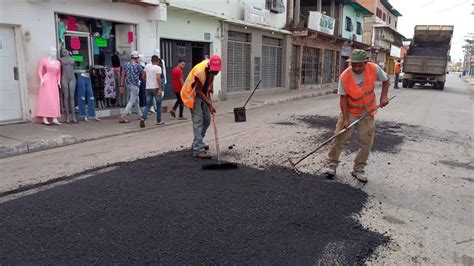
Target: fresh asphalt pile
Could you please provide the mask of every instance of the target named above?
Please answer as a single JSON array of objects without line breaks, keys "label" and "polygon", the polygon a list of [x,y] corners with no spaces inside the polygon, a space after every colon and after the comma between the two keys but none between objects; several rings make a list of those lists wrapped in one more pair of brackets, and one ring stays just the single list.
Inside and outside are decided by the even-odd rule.
[{"label": "fresh asphalt pile", "polygon": [[188,152],[179,151],[117,165],[117,169],[0,204],[0,264],[88,264],[111,263],[218,264],[362,264],[375,248],[388,242],[388,237],[363,228],[354,218],[362,209],[367,200],[367,193],[348,185],[329,181],[322,177],[305,174],[298,176],[288,169],[271,166],[263,170],[240,165],[238,169],[227,171],[201,171],[202,161],[193,159]]}]

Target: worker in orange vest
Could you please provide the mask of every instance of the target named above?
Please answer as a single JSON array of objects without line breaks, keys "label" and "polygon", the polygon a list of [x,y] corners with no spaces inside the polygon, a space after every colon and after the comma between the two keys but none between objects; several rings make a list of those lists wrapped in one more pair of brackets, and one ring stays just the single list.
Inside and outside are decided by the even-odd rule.
[{"label": "worker in orange vest", "polygon": [[398,85],[399,81],[399,76],[401,72],[401,65],[400,60],[396,60],[398,61],[395,64],[395,74],[394,89],[399,89]]},{"label": "worker in orange vest", "polygon": [[[357,128],[359,149],[355,159],[352,174],[353,177],[362,182],[367,182],[367,178],[365,174],[365,168],[368,157],[373,144],[375,132],[375,120],[376,96],[374,90],[376,81],[383,81],[380,102],[382,108],[388,104],[388,91],[390,83],[388,76],[381,67],[368,61],[367,54],[364,50],[356,49],[352,51],[349,61],[351,66],[344,71],[340,76],[338,93],[340,96],[340,105],[341,113],[338,119],[335,132],[338,133],[343,129],[356,120],[366,112],[371,112],[371,115],[360,121]],[[350,138],[352,134],[353,128],[334,139],[330,147],[327,160],[325,166],[324,172],[328,178],[333,178],[336,172],[343,146]]]},{"label": "worker in orange vest", "polygon": [[207,130],[210,124],[211,116],[211,112],[215,113],[216,111],[212,103],[213,84],[215,76],[222,70],[222,61],[219,55],[212,55],[209,59],[205,59],[200,63],[194,66],[188,75],[184,83],[180,93],[183,103],[190,109],[191,113],[193,128],[194,139],[192,144],[193,154],[194,157],[202,159],[211,159],[210,155],[206,150],[210,149],[203,141]]}]

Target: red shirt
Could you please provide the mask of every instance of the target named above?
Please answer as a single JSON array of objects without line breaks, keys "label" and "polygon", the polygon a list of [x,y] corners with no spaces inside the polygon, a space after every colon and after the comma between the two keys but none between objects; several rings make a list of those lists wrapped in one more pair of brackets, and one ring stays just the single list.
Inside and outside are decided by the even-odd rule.
[{"label": "red shirt", "polygon": [[180,67],[176,67],[172,69],[171,75],[173,91],[179,93],[181,90],[182,86],[180,80],[180,79],[184,77],[184,75],[182,70]]}]

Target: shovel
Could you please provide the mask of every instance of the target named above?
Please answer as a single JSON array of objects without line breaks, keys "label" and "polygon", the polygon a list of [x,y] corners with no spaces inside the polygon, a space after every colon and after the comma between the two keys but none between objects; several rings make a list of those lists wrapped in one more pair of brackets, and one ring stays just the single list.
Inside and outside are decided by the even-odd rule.
[{"label": "shovel", "polygon": [[245,107],[257,89],[262,80],[261,81],[260,79],[255,88],[245,103],[243,107],[240,107],[234,108],[234,114],[235,122],[245,122],[246,120],[246,112]]}]

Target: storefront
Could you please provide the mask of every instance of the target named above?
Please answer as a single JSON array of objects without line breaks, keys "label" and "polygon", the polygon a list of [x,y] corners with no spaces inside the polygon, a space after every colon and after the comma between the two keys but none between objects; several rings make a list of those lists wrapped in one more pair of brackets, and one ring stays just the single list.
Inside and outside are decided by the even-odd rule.
[{"label": "storefront", "polygon": [[[75,71],[77,75],[88,72],[93,76],[98,75],[93,84],[96,100],[97,116],[105,116],[119,114],[122,104],[119,93],[115,92],[115,98],[105,94],[104,72],[112,67],[112,56],[117,52],[121,63],[127,61],[130,51],[137,50],[149,58],[158,48],[157,37],[158,25],[156,17],[150,17],[150,11],[158,7],[152,5],[140,6],[133,4],[114,2],[109,0],[83,1],[66,0],[54,1],[18,0],[2,6],[2,16],[0,20],[0,26],[4,25],[12,28],[15,32],[16,60],[14,80],[18,80],[19,94],[14,96],[20,103],[10,108],[12,115],[8,118],[0,117],[0,123],[4,120],[27,120],[34,119],[36,115],[37,96],[40,83],[38,72],[38,64],[42,58],[47,57],[50,46],[57,49],[59,58],[61,54],[61,49],[68,49],[75,61]],[[3,94],[0,98],[0,104],[5,100]],[[127,95],[121,95],[125,99]]]},{"label": "storefront", "polygon": [[128,94],[119,94],[119,84],[118,79],[120,75],[120,66],[128,62],[130,53],[137,49],[136,40],[136,25],[111,21],[97,18],[91,18],[61,14],[56,14],[57,27],[58,31],[57,38],[57,46],[61,54],[66,50],[70,53],[75,62],[74,69],[77,75],[81,75],[85,74],[90,77],[97,110],[124,107],[127,102]]}]

